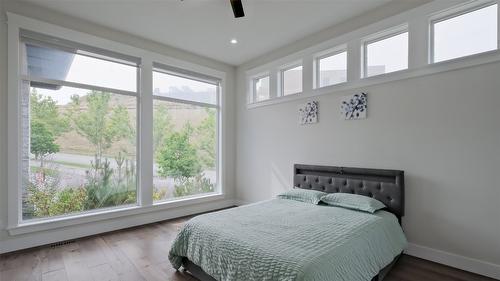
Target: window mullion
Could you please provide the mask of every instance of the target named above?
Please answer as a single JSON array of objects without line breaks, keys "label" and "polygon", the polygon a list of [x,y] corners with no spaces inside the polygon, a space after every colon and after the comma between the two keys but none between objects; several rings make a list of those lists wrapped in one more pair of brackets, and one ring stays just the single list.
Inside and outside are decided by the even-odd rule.
[{"label": "window mullion", "polygon": [[361,59],[362,56],[364,56],[364,50],[362,50],[362,45],[360,40],[356,39],[351,41],[347,43],[347,49],[346,47],[347,55],[347,82],[354,82],[359,80],[364,74],[364,68],[362,67],[364,63],[364,59]]},{"label": "window mullion", "polygon": [[313,70],[313,61],[314,59],[312,55],[307,55],[303,60],[303,64],[302,75],[301,79],[302,79],[302,93],[306,88],[306,90],[313,89],[314,87],[313,74],[312,76]]},{"label": "window mullion", "polygon": [[8,196],[8,216],[7,227],[12,228],[17,226],[21,220],[22,216],[21,201],[22,180],[21,173],[22,169],[21,156],[21,148],[20,144],[22,139],[20,132],[21,131],[20,96],[19,94],[22,84],[17,75],[21,66],[17,58],[21,55],[19,40],[19,29],[9,23],[8,28],[8,48],[9,52],[8,61],[8,118],[11,122],[8,122],[8,159],[10,164],[7,166]]},{"label": "window mullion", "polygon": [[412,19],[409,23],[408,26],[409,33],[408,50],[408,69],[414,69],[426,66],[428,64],[430,56],[429,55],[430,47],[429,41],[431,37],[431,31],[428,25],[430,24],[426,21]]},{"label": "window mullion", "polygon": [[153,62],[150,60],[143,60],[140,72],[139,87],[140,96],[139,103],[139,128],[140,134],[138,134],[139,152],[139,169],[140,177],[138,190],[139,196],[138,203],[142,206],[149,206],[153,204],[153,120]]},{"label": "window mullion", "polygon": [[212,104],[201,102],[192,101],[190,100],[180,99],[169,97],[161,96],[157,95],[153,95],[153,99],[177,103],[192,105],[203,107],[213,108],[217,108],[219,106],[216,104]]},{"label": "window mullion", "polygon": [[498,17],[500,16],[500,1],[497,1],[497,49],[500,49],[500,21]]},{"label": "window mullion", "polygon": [[91,90],[111,93],[123,95],[135,97],[137,96],[137,92],[122,90],[111,88],[98,86],[87,84],[67,81],[61,80],[52,79],[36,77],[27,75],[19,75],[22,80],[38,82],[67,87],[77,88]]}]

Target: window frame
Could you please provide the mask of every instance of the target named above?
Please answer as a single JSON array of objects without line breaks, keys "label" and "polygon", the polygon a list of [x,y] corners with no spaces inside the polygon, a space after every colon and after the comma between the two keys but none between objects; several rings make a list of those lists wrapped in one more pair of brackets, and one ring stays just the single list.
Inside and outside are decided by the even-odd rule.
[{"label": "window frame", "polygon": [[[500,14],[500,3],[496,0],[489,0],[485,1],[475,1],[464,4],[442,11],[436,13],[429,17],[428,22],[428,64],[436,64],[458,60],[483,54],[498,51],[500,47],[500,22],[499,18]],[[445,21],[483,9],[497,4],[497,45],[496,49],[472,54],[435,62],[435,29],[434,27],[436,23],[444,22]]]},{"label": "window frame", "polygon": [[266,78],[270,79],[269,80],[269,85],[270,83],[271,77],[269,73],[265,72],[267,73],[262,73],[258,75],[251,78],[252,84],[252,101],[255,102],[260,102],[268,100],[272,98],[271,96],[271,92],[270,85],[269,86],[269,97],[266,99],[262,100],[258,100],[257,97],[257,90],[256,85],[258,81],[258,80]]},{"label": "window frame", "polygon": [[218,106],[220,99],[220,79],[214,78],[208,78],[206,75],[204,79],[202,75],[194,72],[190,72],[190,74],[185,74],[176,72],[173,70],[168,70],[169,67],[159,63],[153,62],[153,72],[156,72],[177,77],[191,80],[204,83],[211,84],[217,86],[216,97],[216,103],[214,104],[202,102],[187,100],[176,98],[155,95],[153,91],[153,99],[163,100],[166,101],[182,103],[213,108],[217,108],[218,110]]},{"label": "window frame", "polygon": [[[300,94],[305,91],[304,90],[304,85],[303,81],[304,73],[304,66],[302,61],[295,61],[284,66],[280,67],[278,75],[279,79],[279,96],[277,97],[281,97],[292,96]],[[298,67],[302,67],[301,80],[302,78],[301,85],[301,91],[290,93],[285,95],[284,91],[285,87],[284,89],[285,84],[284,77],[285,72],[295,68],[297,68]]]},{"label": "window frame", "polygon": [[[473,0],[460,3],[437,1],[430,2],[415,8],[348,32],[313,44],[300,49],[292,53],[270,59],[264,62],[244,64],[241,68],[245,75],[246,89],[246,109],[251,110],[261,107],[300,100],[343,91],[364,89],[368,86],[375,85],[454,70],[500,61],[500,19],[497,19],[498,45],[496,50],[489,51],[436,63],[430,63],[429,20],[456,12],[482,5],[498,5],[497,17],[500,17],[500,0]],[[363,48],[363,42],[383,35],[398,27],[404,27],[408,33],[408,68],[392,72],[366,77],[364,67],[365,56]],[[316,88],[316,69],[314,57],[343,44],[347,46],[348,65],[347,82],[329,87]],[[299,95],[281,96],[281,79],[279,70],[290,61],[303,61],[303,92]],[[251,78],[258,74],[267,71],[271,73],[270,87],[271,91],[271,99],[260,102],[254,102],[251,82]]]},{"label": "window frame", "polygon": [[[218,78],[187,70],[176,69],[161,63],[153,62],[153,67],[152,71],[183,78],[214,85],[217,87],[216,94],[216,103],[214,104],[194,101],[175,98],[155,95],[153,91],[152,96],[152,101],[156,100],[176,103],[192,105],[207,108],[211,108],[216,110],[216,155],[215,159],[216,175],[216,180],[214,190],[213,192],[177,197],[156,201],[153,200],[153,205],[159,205],[180,200],[210,195],[217,195],[222,193],[221,174],[221,165],[222,161],[221,154],[221,145],[222,131],[221,127],[222,121],[221,96],[222,80]],[[178,71],[182,71],[183,73],[175,72]]]},{"label": "window frame", "polygon": [[[363,79],[385,75],[407,70],[409,69],[410,55],[410,36],[409,27],[407,23],[402,25],[391,28],[385,30],[369,36],[361,40],[361,58],[362,56],[361,78]],[[399,70],[373,75],[368,76],[368,45],[403,34],[408,32],[408,39],[407,62],[407,68]]]},{"label": "window frame", "polygon": [[[69,87],[94,91],[92,90],[106,92],[115,95],[121,95],[135,98],[136,110],[136,128],[135,160],[137,164],[136,179],[136,199],[135,203],[119,205],[101,208],[87,210],[79,212],[39,218],[35,218],[27,220],[23,219],[23,210],[22,195],[17,199],[19,203],[18,217],[20,225],[30,223],[42,222],[61,219],[90,214],[105,212],[112,210],[124,209],[137,206],[139,205],[140,183],[139,176],[140,178],[139,165],[141,157],[140,140],[141,125],[140,104],[140,87],[141,83],[140,70],[140,58],[130,57],[130,63],[119,62],[120,56],[128,57],[124,55],[110,51],[102,51],[98,48],[93,48],[83,44],[71,42],[72,46],[86,52],[92,52],[93,56],[88,56],[115,63],[120,63],[136,67],[136,92],[131,91],[106,87],[98,86],[84,83],[72,82],[64,80],[50,79],[37,76],[32,76],[28,74],[19,74],[19,82],[18,95],[23,95],[22,88],[24,83],[37,82],[51,84],[63,87]],[[40,43],[34,43],[23,38],[24,30],[20,32],[19,40],[19,48],[18,52],[21,53],[23,44],[27,43],[57,50],[65,48],[64,43],[60,46],[55,43],[51,43],[52,39],[58,42],[67,42],[66,40],[43,34],[28,31],[28,34],[34,34],[40,38]],[[21,127],[19,131],[21,142],[23,141],[23,131]],[[22,179],[19,186],[20,192],[24,189]],[[24,56],[19,56],[19,65],[22,61]],[[20,162],[21,168],[23,160],[21,155]],[[20,112],[22,106],[19,102]],[[22,174],[22,170],[18,172]]]},{"label": "window frame", "polygon": [[[10,235],[16,235],[48,230],[85,223],[96,223],[103,220],[121,218],[132,226],[138,223],[130,216],[137,215],[143,215],[145,219],[151,222],[160,220],[160,216],[155,216],[151,212],[164,211],[175,208],[171,214],[184,215],[189,215],[189,206],[196,204],[203,210],[207,211],[213,209],[215,205],[210,202],[219,201],[218,206],[229,206],[233,204],[225,198],[225,182],[226,154],[223,148],[227,137],[225,131],[226,126],[225,115],[226,98],[225,94],[227,70],[221,67],[217,69],[175,58],[89,34],[7,12],[8,22],[8,55],[7,64],[8,110],[7,115],[10,120],[17,120],[7,124],[7,133],[8,161],[12,164],[7,167],[8,199],[6,229]],[[73,43],[97,48],[101,50],[112,50],[117,53],[140,59],[139,70],[137,76],[140,82],[137,84],[138,94],[137,98],[139,103],[137,116],[140,120],[137,125],[138,149],[137,179],[138,183],[136,204],[95,210],[44,219],[39,221],[31,220],[22,222],[22,210],[21,197],[22,193],[21,128],[20,120],[21,108],[21,83],[22,79],[19,62],[20,48],[20,33],[28,31],[66,40]],[[206,194],[190,198],[184,198],[159,204],[153,204],[152,169],[152,128],[151,124],[152,116],[152,77],[153,61],[177,68],[202,74],[220,79],[219,95],[220,101],[218,144],[219,171],[217,192],[213,194]],[[103,231],[93,228],[86,232],[83,227],[75,233],[99,233]],[[128,91],[118,91],[110,89],[112,93],[126,94]],[[79,83],[65,82],[67,86],[79,86]],[[106,229],[120,229],[119,223]],[[162,212],[162,220],[171,215]],[[98,87],[102,90],[109,89]],[[71,235],[65,235],[72,239]]]},{"label": "window frame", "polygon": [[[314,89],[319,89],[327,87],[335,86],[336,85],[340,85],[349,81],[347,74],[349,70],[349,53],[346,45],[342,45],[316,54],[313,59],[313,78],[314,82],[313,83]],[[320,61],[323,59],[335,56],[346,52],[346,81],[328,85],[320,86],[321,73],[320,66],[321,66]]]}]

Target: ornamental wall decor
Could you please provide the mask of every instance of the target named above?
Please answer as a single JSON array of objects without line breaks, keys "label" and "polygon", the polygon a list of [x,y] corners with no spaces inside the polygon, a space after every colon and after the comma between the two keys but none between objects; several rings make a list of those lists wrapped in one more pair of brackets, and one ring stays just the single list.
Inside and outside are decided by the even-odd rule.
[{"label": "ornamental wall decor", "polygon": [[299,124],[301,125],[317,123],[318,121],[319,109],[318,105],[318,101],[309,101],[311,102],[307,102],[304,104],[300,105],[298,110],[299,112]]},{"label": "ornamental wall decor", "polygon": [[362,93],[358,94],[354,94],[349,96],[342,97],[341,104],[341,114],[344,119],[347,120],[365,119],[367,115],[367,97],[366,93]]}]

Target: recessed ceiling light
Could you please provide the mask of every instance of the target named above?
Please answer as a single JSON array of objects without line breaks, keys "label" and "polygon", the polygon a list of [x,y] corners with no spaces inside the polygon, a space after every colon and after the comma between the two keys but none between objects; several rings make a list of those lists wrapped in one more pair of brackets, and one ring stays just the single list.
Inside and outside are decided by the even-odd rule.
[{"label": "recessed ceiling light", "polygon": [[230,43],[233,44],[237,44],[238,43],[237,39],[234,38],[230,40]]}]

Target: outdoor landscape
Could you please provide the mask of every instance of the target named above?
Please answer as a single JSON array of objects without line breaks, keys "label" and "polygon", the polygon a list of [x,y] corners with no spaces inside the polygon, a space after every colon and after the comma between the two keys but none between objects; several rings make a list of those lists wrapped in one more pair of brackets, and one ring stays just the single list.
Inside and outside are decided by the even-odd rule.
[{"label": "outdoor landscape", "polygon": [[[71,88],[50,90],[32,87],[29,94],[29,122],[29,143],[29,167],[25,173],[23,196],[23,219],[40,218],[137,203],[137,97],[77,89],[71,94]],[[158,201],[196,194],[214,191],[216,180],[216,126],[217,110],[186,104],[155,100],[153,114],[154,189],[153,200]]]}]

